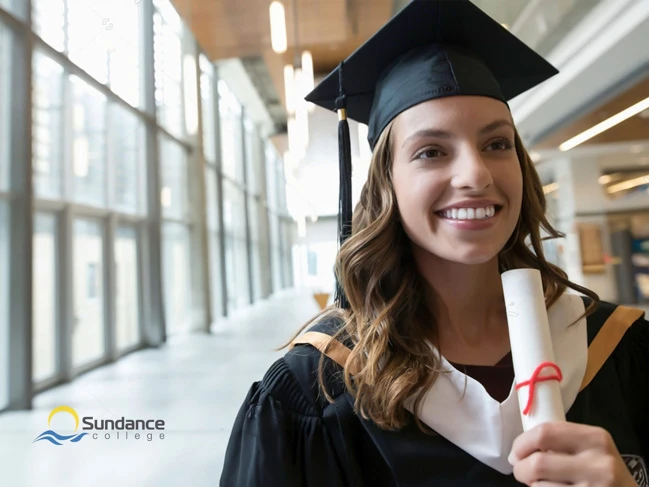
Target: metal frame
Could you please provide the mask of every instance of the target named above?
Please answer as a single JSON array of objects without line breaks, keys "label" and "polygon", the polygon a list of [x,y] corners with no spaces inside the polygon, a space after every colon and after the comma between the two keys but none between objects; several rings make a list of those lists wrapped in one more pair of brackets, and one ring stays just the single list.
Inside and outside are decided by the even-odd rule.
[{"label": "metal frame", "polygon": [[10,29],[14,31],[14,48],[12,52],[12,74],[10,84],[15,95],[11,100],[11,118],[13,122],[12,141],[10,151],[12,164],[10,171],[10,185],[12,197],[9,203],[9,275],[11,279],[9,290],[9,352],[8,409],[32,409],[32,316],[33,214],[33,191],[31,134],[32,128],[31,110],[24,110],[25,106],[32,107],[32,92],[31,88],[32,68],[31,4],[27,4],[25,14],[26,21],[20,25],[11,24]]}]

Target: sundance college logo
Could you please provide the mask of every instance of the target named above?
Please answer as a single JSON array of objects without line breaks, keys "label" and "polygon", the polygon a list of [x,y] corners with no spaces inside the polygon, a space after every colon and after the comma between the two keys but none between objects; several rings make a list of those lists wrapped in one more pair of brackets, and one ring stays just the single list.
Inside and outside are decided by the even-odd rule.
[{"label": "sundance college logo", "polygon": [[[95,440],[130,440],[136,440],[145,439],[150,442],[154,439],[165,440],[165,422],[161,420],[127,419],[123,417],[116,420],[108,419],[95,419],[91,416],[82,417],[82,432],[78,433],[79,425],[79,417],[76,411],[68,406],[59,406],[51,411],[48,418],[48,429],[36,437],[33,442],[47,441],[55,445],[61,446],[67,443],[78,443],[87,436]],[[51,426],[52,420],[59,413],[66,413],[71,416],[74,423],[73,434],[63,435],[53,430]]]}]

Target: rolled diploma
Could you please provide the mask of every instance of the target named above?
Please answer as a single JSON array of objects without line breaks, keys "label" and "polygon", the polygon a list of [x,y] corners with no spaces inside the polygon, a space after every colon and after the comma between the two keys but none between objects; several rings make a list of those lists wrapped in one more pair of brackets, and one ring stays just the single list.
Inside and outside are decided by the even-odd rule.
[{"label": "rolled diploma", "polygon": [[[511,348],[516,384],[530,380],[538,366],[544,362],[556,363],[554,355],[540,272],[535,269],[515,269],[503,273],[501,277],[506,305]],[[530,386],[521,387],[517,392],[523,427],[525,431],[545,422],[554,421],[565,421],[565,417],[559,380],[536,382],[532,408],[528,415],[523,415],[530,393]],[[540,372],[540,377],[555,375],[557,371],[547,366]]]}]

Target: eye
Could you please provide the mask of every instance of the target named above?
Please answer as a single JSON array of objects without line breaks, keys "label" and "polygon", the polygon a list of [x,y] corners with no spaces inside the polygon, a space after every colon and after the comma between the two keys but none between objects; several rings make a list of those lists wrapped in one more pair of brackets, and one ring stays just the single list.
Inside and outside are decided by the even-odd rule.
[{"label": "eye", "polygon": [[416,155],[415,159],[431,159],[440,157],[444,155],[440,150],[432,148],[428,148],[420,152]]},{"label": "eye", "polygon": [[501,138],[490,142],[487,146],[486,150],[491,151],[504,151],[509,150],[513,148],[513,144],[509,140],[505,138]]}]

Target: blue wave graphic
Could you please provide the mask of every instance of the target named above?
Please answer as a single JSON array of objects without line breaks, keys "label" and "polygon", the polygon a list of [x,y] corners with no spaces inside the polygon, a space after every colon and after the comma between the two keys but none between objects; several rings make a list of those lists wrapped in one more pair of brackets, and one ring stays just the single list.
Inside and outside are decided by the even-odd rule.
[{"label": "blue wave graphic", "polygon": [[89,433],[83,433],[76,435],[71,435],[67,436],[58,434],[52,430],[47,430],[39,435],[33,442],[45,440],[55,445],[62,446],[63,442],[67,442],[68,440],[75,443],[79,441]]}]

